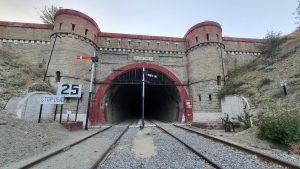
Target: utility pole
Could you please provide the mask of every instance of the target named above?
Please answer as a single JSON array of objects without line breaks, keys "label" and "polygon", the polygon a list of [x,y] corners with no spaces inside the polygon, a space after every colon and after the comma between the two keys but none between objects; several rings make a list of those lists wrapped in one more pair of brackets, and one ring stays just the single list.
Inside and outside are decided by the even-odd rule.
[{"label": "utility pole", "polygon": [[142,72],[142,124],[141,129],[145,128],[144,127],[144,106],[145,92],[145,68],[143,65]]},{"label": "utility pole", "polygon": [[94,77],[95,67],[95,63],[98,62],[98,59],[96,55],[96,52],[94,52],[94,56],[91,58],[92,62],[91,77],[90,82],[89,95],[88,100],[87,113],[86,117],[85,130],[88,130],[88,121],[89,117],[90,105],[92,94],[93,83]]}]

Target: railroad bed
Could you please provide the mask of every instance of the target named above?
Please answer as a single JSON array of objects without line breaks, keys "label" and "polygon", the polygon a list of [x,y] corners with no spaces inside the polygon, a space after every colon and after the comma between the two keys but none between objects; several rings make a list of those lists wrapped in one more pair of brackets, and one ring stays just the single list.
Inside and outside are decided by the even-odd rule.
[{"label": "railroad bed", "polygon": [[156,122],[145,121],[145,128],[142,130],[139,128],[141,121],[128,121],[120,124],[104,128],[96,134],[79,143],[72,145],[64,150],[43,159],[41,159],[25,166],[22,168],[42,168],[65,169],[69,168],[76,169],[111,169],[120,168],[124,169],[139,168],[151,169],[156,168],[219,168],[241,169],[242,168],[252,169],[300,168],[300,167],[292,164],[290,165],[283,163],[276,163],[272,160],[268,161],[261,157],[222,143],[199,135],[181,127],[176,126],[171,123]]}]

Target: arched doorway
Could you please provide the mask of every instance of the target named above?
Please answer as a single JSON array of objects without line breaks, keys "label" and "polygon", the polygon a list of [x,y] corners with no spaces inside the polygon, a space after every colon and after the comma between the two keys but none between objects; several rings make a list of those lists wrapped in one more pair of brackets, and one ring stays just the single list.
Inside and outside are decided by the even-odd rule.
[{"label": "arched doorway", "polygon": [[[99,87],[92,101],[90,115],[89,117],[90,125],[96,125],[100,123],[111,122],[115,122],[123,119],[127,116],[138,116],[140,111],[139,107],[141,99],[141,78],[141,70],[143,67],[152,74],[156,74],[159,79],[163,79],[164,84],[153,84],[156,80],[154,79],[146,85],[145,109],[148,109],[148,114],[146,111],[145,117],[149,116],[159,118],[158,120],[171,121],[180,121],[185,117],[185,121],[192,122],[192,111],[187,111],[185,103],[188,99],[188,95],[183,85],[173,73],[161,66],[149,63],[141,63],[136,63],[124,66],[115,71],[112,72]],[[134,76],[134,73],[137,78],[133,81],[130,81],[119,83],[121,79],[133,80],[127,77]]]}]

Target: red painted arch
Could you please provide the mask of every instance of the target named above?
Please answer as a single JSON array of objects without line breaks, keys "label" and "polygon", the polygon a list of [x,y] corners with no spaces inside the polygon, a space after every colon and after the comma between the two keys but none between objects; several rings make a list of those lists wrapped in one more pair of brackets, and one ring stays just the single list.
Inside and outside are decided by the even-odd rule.
[{"label": "red painted arch", "polygon": [[129,64],[118,69],[118,71],[113,71],[105,80],[103,84],[101,84],[96,93],[92,101],[91,107],[90,109],[89,120],[90,124],[88,125],[95,125],[99,124],[104,123],[107,121],[106,117],[107,117],[106,113],[107,113],[102,104],[103,99],[105,94],[109,87],[112,81],[121,74],[130,70],[137,69],[144,67],[147,69],[151,69],[159,71],[163,73],[171,79],[177,84],[176,86],[182,101],[183,108],[179,111],[185,115],[185,119],[187,122],[191,122],[193,118],[191,113],[187,115],[187,111],[188,112],[184,102],[189,99],[188,97],[188,93],[179,80],[172,72],[165,68],[161,66],[149,63],[141,62],[139,63]]}]

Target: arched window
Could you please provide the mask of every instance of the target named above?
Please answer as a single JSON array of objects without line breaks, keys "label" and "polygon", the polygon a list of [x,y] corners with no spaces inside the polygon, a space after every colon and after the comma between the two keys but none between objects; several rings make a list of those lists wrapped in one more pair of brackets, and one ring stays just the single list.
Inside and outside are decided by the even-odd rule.
[{"label": "arched window", "polygon": [[209,94],[209,99],[210,103],[212,100],[212,96],[213,95]]},{"label": "arched window", "polygon": [[60,82],[61,78],[61,74],[60,71],[56,71],[56,82]]},{"label": "arched window", "polygon": [[209,41],[209,34],[207,32],[206,37],[207,41]]},{"label": "arched window", "polygon": [[217,76],[217,85],[221,85],[221,76]]}]

